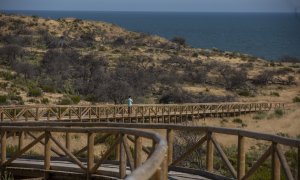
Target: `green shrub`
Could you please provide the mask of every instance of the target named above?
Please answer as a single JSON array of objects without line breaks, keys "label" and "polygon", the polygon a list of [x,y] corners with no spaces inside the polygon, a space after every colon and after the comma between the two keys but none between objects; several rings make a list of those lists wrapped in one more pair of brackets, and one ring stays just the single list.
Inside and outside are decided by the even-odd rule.
[{"label": "green shrub", "polygon": [[243,123],[242,119],[238,118],[234,118],[236,119],[232,119],[234,120],[231,122],[236,123],[242,124]]},{"label": "green shrub", "polygon": [[0,95],[0,104],[6,104],[7,102],[7,96],[5,95]]},{"label": "green shrub", "polygon": [[192,55],[192,57],[198,57],[200,55],[196,52],[195,51]]},{"label": "green shrub", "polygon": [[183,45],[186,45],[186,41],[185,38],[179,36],[175,36],[177,37],[174,37],[171,41],[177,44],[185,46]]},{"label": "green shrub", "polygon": [[73,104],[73,101],[68,97],[64,97],[61,99],[60,100],[58,103],[60,105],[69,105]]},{"label": "green shrub", "polygon": [[284,113],[282,109],[275,109],[274,113],[276,117],[282,117]]},{"label": "green shrub", "polygon": [[300,97],[298,96],[297,96],[293,98],[293,102],[295,103],[299,103],[300,101]]},{"label": "green shrub", "polygon": [[8,99],[15,101],[20,101],[18,102],[23,101],[22,97],[17,95],[19,93],[17,92],[9,92],[8,95]]},{"label": "green shrub", "polygon": [[28,102],[35,103],[37,104],[41,102],[40,101],[36,99],[32,98],[28,100]]},{"label": "green shrub", "polygon": [[5,169],[2,169],[0,172],[0,179],[3,180],[14,180],[14,178],[11,172],[9,172]]},{"label": "green shrub", "polygon": [[41,103],[46,104],[50,103],[49,102],[49,99],[47,98],[43,98],[41,101]]},{"label": "green shrub", "polygon": [[252,118],[258,120],[265,119],[267,116],[268,115],[264,112],[259,112]]},{"label": "green shrub", "polygon": [[30,88],[27,95],[30,97],[38,97],[42,96],[42,90],[40,88],[36,87],[31,87],[33,88]]},{"label": "green shrub", "polygon": [[8,145],[6,148],[7,153],[8,155],[12,155],[16,153],[18,150],[18,146],[14,145]]},{"label": "green shrub", "polygon": [[237,93],[238,95],[246,97],[253,97],[254,96],[249,90],[245,89],[241,90],[240,89]]},{"label": "green shrub", "polygon": [[290,136],[289,137],[288,133],[279,132],[277,133],[276,134],[276,135],[289,138]]},{"label": "green shrub", "polygon": [[279,97],[280,96],[278,92],[270,92],[270,95],[273,96]]},{"label": "green shrub", "polygon": [[41,88],[44,92],[48,92],[55,93],[56,92],[54,87],[49,85],[42,85]]},{"label": "green shrub", "polygon": [[78,104],[79,103],[81,99],[80,96],[76,95],[70,97],[72,101],[74,104]]}]

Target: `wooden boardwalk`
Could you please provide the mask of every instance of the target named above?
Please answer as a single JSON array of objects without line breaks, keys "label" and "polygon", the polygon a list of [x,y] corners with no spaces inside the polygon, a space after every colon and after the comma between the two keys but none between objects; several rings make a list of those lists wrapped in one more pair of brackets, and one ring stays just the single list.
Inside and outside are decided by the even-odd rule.
[{"label": "wooden boardwalk", "polygon": [[230,116],[234,116],[249,113],[264,111],[268,111],[277,108],[284,108],[284,104],[280,103],[267,103],[264,102],[260,103],[223,103],[187,104],[141,105],[134,105],[132,108],[132,113],[128,115],[128,108],[124,105],[112,105],[90,106],[0,106],[0,117],[2,122],[5,121],[51,121],[55,120],[64,121],[99,121],[103,122],[142,123],[181,123],[186,120],[194,117],[203,118],[213,116],[217,117]]},{"label": "wooden boardwalk", "polygon": [[[0,107],[1,120],[0,124],[1,140],[1,158],[0,169],[10,171],[18,178],[63,179],[117,179],[140,180],[147,179],[156,180],[219,179],[230,180],[234,179],[243,180],[249,179],[270,156],[272,162],[269,170],[274,180],[279,180],[282,173],[289,180],[300,180],[300,140],[293,139],[267,134],[248,131],[239,129],[203,126],[191,126],[171,123],[181,123],[190,118],[196,117],[237,115],[254,112],[266,111],[278,108],[284,108],[284,104],[274,103],[224,103],[222,104],[198,104],[166,105],[136,105],[133,109],[133,114],[127,115],[127,106],[28,106]],[[255,139],[266,142],[269,146],[255,162],[247,162],[245,144],[246,139]],[[236,136],[236,141],[237,152],[236,156],[237,166],[230,160],[215,134],[223,135]],[[187,134],[195,132],[196,136],[195,142],[190,144],[182,151],[175,153],[174,149],[180,145],[175,139],[175,131]],[[192,166],[195,160],[188,157],[200,151],[205,158],[205,166],[201,165],[202,169]],[[285,156],[285,149],[293,149],[297,155],[296,166],[292,167]],[[216,172],[214,160],[216,156],[222,162],[226,171],[226,176]],[[85,145],[80,149],[72,149],[72,141],[78,140],[70,135],[79,134],[84,138],[79,141]],[[110,142],[100,157],[95,155],[96,147],[108,141]],[[42,147],[43,154],[27,154],[29,150],[38,145]],[[17,145],[11,150],[12,144],[10,138],[13,134],[18,138]],[[151,130],[160,130],[166,137],[160,135]],[[32,141],[24,143],[25,135]]]}]

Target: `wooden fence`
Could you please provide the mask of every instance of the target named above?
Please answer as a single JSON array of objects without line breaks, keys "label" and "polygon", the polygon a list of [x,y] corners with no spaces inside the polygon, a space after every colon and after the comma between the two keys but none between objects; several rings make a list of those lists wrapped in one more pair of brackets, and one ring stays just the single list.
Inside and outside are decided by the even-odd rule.
[{"label": "wooden fence", "polygon": [[[22,131],[31,129],[26,129],[25,125],[30,126],[36,126],[34,130],[44,127],[48,127],[57,131],[59,130],[53,127],[64,127],[59,132],[68,132],[79,127],[84,127],[87,129],[83,132],[94,132],[95,127],[105,127],[121,129],[117,131],[120,133],[139,135],[132,132],[124,132],[122,128],[149,129],[156,129],[165,130],[167,145],[167,152],[163,161],[159,161],[156,166],[152,166],[153,172],[164,164],[168,164],[168,171],[173,171],[186,173],[214,179],[235,179],[242,180],[250,179],[253,174],[256,173],[260,166],[267,161],[268,158],[271,157],[271,166],[269,170],[273,180],[279,180],[282,172],[287,180],[291,180],[296,179],[300,180],[300,142],[299,140],[268,134],[255,132],[239,129],[202,126],[187,126],[167,124],[149,124],[127,123],[112,123],[90,122],[48,122],[30,122],[2,123],[2,147],[5,147],[5,136],[3,133],[14,130]],[[250,139],[255,139],[266,142],[269,146],[255,162],[247,162],[246,156],[248,152],[244,144]],[[227,156],[222,145],[218,142],[218,135],[227,136],[235,136],[237,139],[237,155],[236,153],[237,166],[233,166],[233,161]],[[175,143],[174,138],[175,131],[182,132],[188,135],[193,133],[197,134],[195,143],[188,145],[187,149],[179,153],[174,154]],[[193,168],[189,167],[188,157],[204,146],[204,151],[201,151],[205,157],[205,169]],[[215,166],[214,160],[216,157],[220,158],[229,172],[227,177],[214,170]],[[294,160],[296,163],[292,169],[285,156],[285,150],[287,147],[296,149],[296,155]],[[144,142],[140,142],[139,149],[147,154],[151,154],[151,151]],[[139,141],[129,134],[127,137],[129,142],[138,143]],[[130,168],[132,165],[131,161],[137,161],[136,156],[128,162]],[[145,173],[148,169],[140,167]],[[68,135],[66,135],[66,144],[68,144]],[[5,159],[5,154],[2,152],[2,159]],[[143,179],[149,179],[145,177]]]},{"label": "wooden fence", "polygon": [[[74,127],[76,128],[51,126],[26,127],[8,126],[1,126],[1,163],[0,168],[2,172],[5,169],[13,173],[15,178],[24,178],[29,177],[33,178],[54,179],[102,179],[106,177],[112,177],[125,178],[129,180],[134,179],[147,179],[151,178],[159,180],[163,180],[167,179],[167,165],[164,160],[166,155],[166,141],[159,135],[152,132],[146,132],[139,130],[120,128],[92,128]],[[81,149],[75,152],[71,152],[70,148],[71,142],[68,141],[64,144],[59,141],[58,137],[58,133],[67,133],[66,138],[70,140],[69,133],[77,133],[86,134],[87,140],[87,145]],[[28,158],[25,153],[38,144],[43,146],[44,155],[40,164],[33,160]],[[112,136],[114,139],[113,143],[97,161],[94,154],[95,146]],[[19,138],[18,145],[18,150],[11,152],[8,157],[7,151],[8,145],[7,139],[10,133],[17,133]],[[114,151],[117,160],[114,164],[119,166],[111,168],[112,172],[101,170],[100,166],[105,163],[107,159]],[[147,147],[148,156],[147,160],[143,162],[142,155],[142,139],[149,139],[153,142],[151,147]],[[24,133],[31,137],[32,141],[26,145],[24,143]],[[130,146],[128,137],[135,139],[133,146]],[[86,151],[87,157],[83,159],[78,157]],[[73,162],[73,166],[63,166],[69,161]],[[96,138],[99,133],[101,134],[100,138]],[[127,160],[129,163],[129,170],[127,167]],[[64,165],[55,167],[59,163]],[[55,164],[52,163],[55,156]],[[26,157],[29,160],[25,161]],[[131,153],[133,149],[134,154]],[[113,171],[119,169],[117,172]]]},{"label": "wooden fence", "polygon": [[40,120],[48,121],[53,120],[78,121],[100,121],[104,122],[141,123],[180,123],[192,117],[221,116],[231,116],[254,112],[265,111],[277,108],[284,108],[284,104],[280,103],[264,103],[226,103],[186,104],[141,105],[133,105],[131,114],[128,114],[128,109],[126,105],[77,106],[4,106],[0,106],[0,117],[1,121],[42,121]]}]

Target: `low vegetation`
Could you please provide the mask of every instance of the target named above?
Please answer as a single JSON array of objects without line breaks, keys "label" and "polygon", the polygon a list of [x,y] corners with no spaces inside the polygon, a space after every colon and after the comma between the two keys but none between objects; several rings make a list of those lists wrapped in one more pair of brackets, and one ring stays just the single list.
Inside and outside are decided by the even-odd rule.
[{"label": "low vegetation", "polygon": [[[76,104],[82,101],[97,102],[111,102],[116,104],[123,103],[129,94],[133,96],[137,103],[188,103],[235,101],[240,98],[253,98],[259,96],[260,88],[272,85],[293,86],[297,80],[294,76],[298,67],[296,63],[288,66],[283,65],[292,58],[286,57],[280,63],[274,62],[269,63],[256,57],[236,52],[225,52],[216,48],[210,49],[197,49],[189,47],[184,37],[175,37],[169,41],[159,37],[141,33],[129,32],[115,25],[101,22],[86,21],[78,19],[64,19],[52,20],[35,17],[2,14],[0,18],[1,23],[0,30],[0,75],[4,82],[0,82],[0,92],[16,91],[26,93],[28,97],[21,97],[24,99],[12,98],[2,92],[0,104],[21,104],[29,102],[30,98],[38,98],[38,101],[44,104],[55,102],[59,104]],[[53,101],[48,101],[42,98],[49,98],[46,93],[59,93],[65,95]],[[279,92],[271,91],[270,95],[276,97],[280,96]],[[194,91],[195,87],[210,87],[205,90],[198,90]],[[223,93],[216,93],[215,89],[224,89]],[[265,68],[266,64],[273,68]]]}]

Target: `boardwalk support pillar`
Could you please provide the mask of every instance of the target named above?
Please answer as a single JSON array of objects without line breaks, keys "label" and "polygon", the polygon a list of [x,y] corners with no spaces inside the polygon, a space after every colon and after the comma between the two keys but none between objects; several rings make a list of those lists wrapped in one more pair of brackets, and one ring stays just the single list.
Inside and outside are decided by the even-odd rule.
[{"label": "boardwalk support pillar", "polygon": [[280,180],[280,170],[281,172],[280,162],[279,158],[276,152],[277,144],[278,143],[273,143],[272,146],[272,179],[275,180]]},{"label": "boardwalk support pillar", "polygon": [[6,143],[7,133],[6,131],[2,131],[1,134],[1,165],[5,163],[6,159]]},{"label": "boardwalk support pillar", "polygon": [[212,135],[212,133],[210,132],[208,132],[207,137],[207,146],[206,159],[206,163],[207,171],[212,172],[213,170],[213,158],[214,154],[213,143],[211,139]]},{"label": "boardwalk support pillar", "polygon": [[94,166],[94,140],[95,134],[93,133],[88,133],[88,155],[87,170],[87,179],[90,179],[90,174]]},{"label": "boardwalk support pillar", "polygon": [[44,157],[44,167],[45,171],[44,175],[44,179],[49,179],[50,177],[49,178],[49,173],[46,171],[50,170],[51,154],[51,141],[50,136],[51,136],[50,132],[46,131],[45,134],[45,142]]},{"label": "boardwalk support pillar", "polygon": [[172,163],[173,159],[173,148],[174,134],[174,130],[170,129],[167,129],[167,141],[168,145],[167,156],[168,165],[170,165]]},{"label": "boardwalk support pillar", "polygon": [[238,168],[237,177],[238,180],[241,180],[242,178],[245,174],[245,145],[244,147],[245,142],[245,138],[242,136],[238,136],[238,159],[237,157],[238,162],[236,163],[238,163],[237,168]]},{"label": "boardwalk support pillar", "polygon": [[127,159],[126,155],[124,143],[124,138],[125,138],[127,137],[123,134],[121,134],[121,138],[122,140],[120,144],[120,170],[119,168],[120,178],[123,179],[124,179],[126,175],[126,173]]},{"label": "boardwalk support pillar", "polygon": [[135,168],[136,168],[141,165],[142,161],[142,137],[140,137],[136,136],[135,139]]}]

